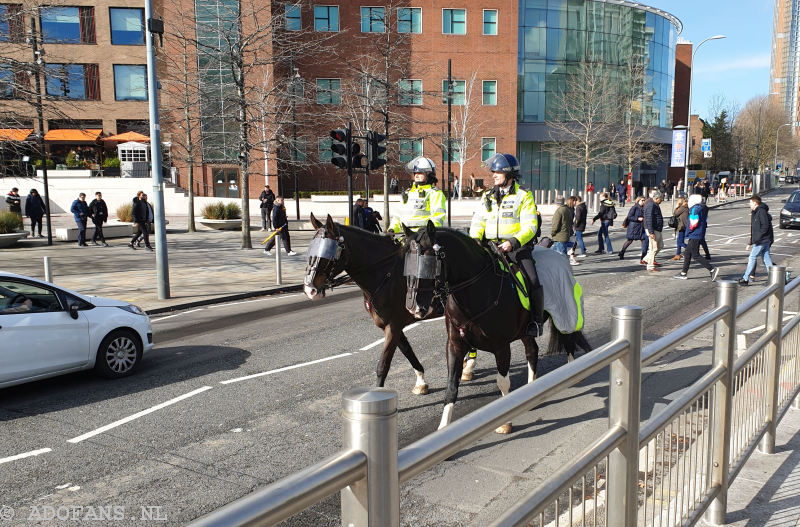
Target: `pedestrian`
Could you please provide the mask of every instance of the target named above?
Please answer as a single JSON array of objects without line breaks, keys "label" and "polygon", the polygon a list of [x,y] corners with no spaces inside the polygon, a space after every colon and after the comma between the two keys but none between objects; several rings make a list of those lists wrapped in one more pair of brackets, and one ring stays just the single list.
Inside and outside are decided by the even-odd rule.
[{"label": "pedestrian", "polygon": [[660,207],[663,197],[660,191],[656,189],[650,191],[650,198],[645,203],[644,217],[645,233],[649,237],[647,254],[643,260],[645,261],[649,272],[657,272],[660,265],[656,262],[655,258],[663,246],[663,238],[662,234],[663,226],[663,217]]},{"label": "pedestrian", "polygon": [[32,189],[26,199],[25,206],[25,215],[30,219],[31,225],[31,237],[35,236],[36,227],[38,226],[38,237],[43,239],[42,230],[42,219],[45,213],[45,204],[42,198],[36,189]]},{"label": "pedestrian", "polygon": [[685,280],[688,278],[687,274],[691,262],[693,258],[710,273],[711,281],[716,281],[719,273],[719,267],[712,267],[708,260],[699,258],[700,241],[704,239],[706,230],[708,215],[708,209],[706,205],[702,203],[702,196],[695,194],[690,197],[688,201],[688,207],[689,209],[686,228],[686,238],[687,242],[682,271],[674,278]]},{"label": "pedestrian", "polygon": [[89,245],[86,242],[86,233],[87,221],[90,215],[90,212],[88,206],[85,201],[86,193],[80,193],[77,199],[73,201],[70,210],[73,213],[74,219],[78,227],[78,246],[82,246],[85,247]]},{"label": "pedestrian", "polygon": [[364,208],[364,199],[358,198],[353,206],[352,213],[352,226],[357,227],[362,229],[366,229],[366,218]]},{"label": "pedestrian", "polygon": [[749,203],[751,210],[751,231],[750,240],[747,248],[750,252],[748,264],[743,277],[739,279],[739,284],[744,285],[749,285],[751,275],[754,271],[758,257],[761,256],[767,270],[773,265],[770,254],[770,248],[774,241],[774,235],[772,223],[772,217],[768,212],[769,208],[762,200],[758,194],[754,194],[750,199]]},{"label": "pedestrian", "polygon": [[619,184],[616,186],[617,190],[619,202],[621,207],[624,207],[625,205],[627,193],[627,186],[624,180],[620,180]]},{"label": "pedestrian", "polygon": [[603,193],[599,211],[592,220],[593,225],[599,218],[601,221],[601,226],[598,232],[598,249],[595,253],[602,254],[604,251],[603,247],[605,239],[606,251],[607,254],[613,254],[613,251],[609,234],[609,227],[613,225],[613,221],[617,216],[614,203],[610,198],[608,193]]},{"label": "pedestrian", "polygon": [[575,200],[574,217],[574,222],[573,224],[577,246],[580,250],[580,254],[577,255],[577,258],[586,258],[586,249],[583,238],[583,232],[585,231],[588,214],[588,210],[586,204],[581,196],[574,196]]},{"label": "pedestrian", "polygon": [[625,220],[623,222],[622,226],[626,228],[626,240],[618,254],[620,260],[624,260],[624,255],[628,247],[635,241],[640,241],[642,245],[640,259],[641,264],[647,251],[649,238],[644,233],[644,207],[645,199],[640,196],[634,199],[633,205],[629,210]]},{"label": "pedestrian", "polygon": [[272,226],[277,232],[270,239],[265,246],[264,253],[268,256],[272,256],[272,249],[276,244],[276,239],[279,235],[283,242],[284,250],[290,257],[298,254],[291,250],[291,242],[288,227],[288,220],[284,203],[284,198],[281,196],[277,196],[274,202],[274,206],[272,216]]},{"label": "pedestrian", "polygon": [[587,185],[586,190],[587,193],[596,191],[595,190],[595,185],[594,187],[593,182],[590,181]]},{"label": "pedestrian", "polygon": [[570,240],[573,234],[574,211],[573,213],[574,200],[570,197],[567,201],[563,196],[557,196],[555,202],[558,207],[553,215],[551,225],[551,238],[553,241],[552,250],[569,257],[571,265],[579,265],[570,249],[574,246]]},{"label": "pedestrian", "polygon": [[137,229],[128,245],[131,249],[135,249],[138,238],[142,237],[148,250],[153,251],[149,239],[150,221],[152,217],[152,209],[147,201],[147,196],[141,191],[138,192],[133,204],[132,212],[133,220]]},{"label": "pedestrian", "polygon": [[18,191],[18,187],[13,187],[5,198],[6,203],[10,212],[15,213],[21,217],[22,216],[21,203],[21,198]]},{"label": "pedestrian", "polygon": [[101,245],[96,241],[99,239],[103,247],[109,247],[105,240],[103,230],[103,224],[108,220],[108,207],[102,197],[102,193],[98,191],[95,195],[95,199],[89,204],[89,208],[95,229],[92,239],[93,245]]},{"label": "pedestrian", "polygon": [[392,177],[389,184],[389,190],[390,194],[397,194],[399,185],[398,181],[396,177],[392,176]]},{"label": "pedestrian", "polygon": [[365,229],[371,232],[377,233],[381,232],[380,222],[382,219],[382,215],[369,206],[368,200],[365,199],[364,202],[364,208],[363,206],[365,221]]},{"label": "pedestrian", "polygon": [[273,206],[274,206],[275,196],[274,192],[270,189],[269,185],[265,185],[264,190],[262,190],[260,197],[260,206],[262,225],[261,231],[266,231],[268,227],[272,229],[271,217]]},{"label": "pedestrian", "polygon": [[688,246],[684,243],[689,213],[689,209],[686,198],[680,197],[677,205],[673,213],[676,222],[675,231],[677,239],[676,253],[670,260],[677,261],[681,259],[681,249]]}]

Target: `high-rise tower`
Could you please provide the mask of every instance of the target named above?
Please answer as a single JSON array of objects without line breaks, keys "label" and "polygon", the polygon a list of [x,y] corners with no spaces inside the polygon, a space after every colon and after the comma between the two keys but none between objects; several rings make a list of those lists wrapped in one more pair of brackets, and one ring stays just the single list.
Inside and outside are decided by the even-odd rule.
[{"label": "high-rise tower", "polygon": [[[776,93],[791,121],[797,123],[800,119],[798,104],[798,99],[800,88],[800,0],[775,0],[774,6],[773,37],[771,55],[770,82],[770,92]],[[799,131],[795,126],[794,132]]]}]

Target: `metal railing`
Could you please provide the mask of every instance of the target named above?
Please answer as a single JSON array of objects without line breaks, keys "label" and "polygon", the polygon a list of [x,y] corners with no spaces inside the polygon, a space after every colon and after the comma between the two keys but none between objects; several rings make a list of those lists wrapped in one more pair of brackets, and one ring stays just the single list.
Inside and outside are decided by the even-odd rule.
[{"label": "metal railing", "polygon": [[[772,454],[775,444],[775,428],[800,390],[800,313],[783,324],[784,297],[800,287],[800,277],[785,285],[785,267],[770,267],[770,285],[737,307],[737,285],[733,282],[718,282],[714,308],[642,349],[642,308],[632,306],[612,308],[613,334],[610,342],[398,451],[397,444],[397,393],[386,389],[356,389],[343,394],[344,451],[228,505],[192,523],[193,527],[270,525],[283,521],[336,492],[341,492],[341,525],[395,527],[400,524],[399,485],[464,449],[499,426],[549,400],[609,365],[608,430],[566,465],[496,519],[492,527],[563,525],[692,525],[703,515],[708,524],[725,524],[728,487],[754,450]],[[702,330],[713,330],[712,360],[709,370],[645,424],[640,422],[641,370]],[[736,322],[766,302],[763,334],[736,359]]]}]

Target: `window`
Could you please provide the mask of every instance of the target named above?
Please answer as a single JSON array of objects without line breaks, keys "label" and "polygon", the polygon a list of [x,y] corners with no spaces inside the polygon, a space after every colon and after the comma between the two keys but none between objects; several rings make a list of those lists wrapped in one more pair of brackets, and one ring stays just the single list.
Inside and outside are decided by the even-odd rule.
[{"label": "window", "polygon": [[488,10],[483,10],[483,35],[497,35],[497,22],[498,10]]},{"label": "window", "polygon": [[298,137],[295,142],[294,155],[294,160],[298,162],[302,163],[307,161],[307,139],[303,137]]},{"label": "window", "polygon": [[341,79],[316,79],[316,88],[317,104],[341,104]]},{"label": "window", "polygon": [[482,86],[482,105],[497,105],[497,81],[493,80],[489,80],[487,81],[483,81]]},{"label": "window", "polygon": [[398,20],[398,33],[403,33],[422,34],[422,22],[421,20],[422,8],[398,8],[397,12]]},{"label": "window", "polygon": [[332,154],[331,145],[332,141],[330,137],[324,137],[318,139],[318,159],[321,161],[326,161],[330,162],[332,158]]},{"label": "window", "polygon": [[368,33],[381,33],[385,32],[385,8],[381,7],[361,7],[361,32]]},{"label": "window", "polygon": [[285,9],[285,26],[286,30],[291,31],[301,31],[301,5],[287,5]]},{"label": "window", "polygon": [[82,100],[100,100],[98,64],[45,64],[45,76],[46,94],[50,96]]},{"label": "window", "polygon": [[0,4],[0,42],[20,42],[24,37],[24,30],[22,12],[22,5],[18,4]]},{"label": "window", "polygon": [[[449,161],[455,162],[459,162],[461,158],[460,153],[460,142],[456,139],[451,139],[450,144],[451,146],[450,150],[452,154],[452,159]],[[445,162],[448,161],[448,153],[446,149],[446,141],[445,144],[445,150],[443,154],[443,159]]]},{"label": "window", "polygon": [[95,43],[94,12],[94,7],[43,7],[41,11],[41,25],[44,42],[49,43],[72,44],[86,43],[91,44]]},{"label": "window", "polygon": [[335,32],[339,31],[339,6],[314,6],[314,31]]},{"label": "window", "polygon": [[443,34],[447,34],[466,35],[466,9],[443,9],[443,17],[442,19],[443,23],[442,30]]},{"label": "window", "polygon": [[406,163],[419,156],[423,156],[423,148],[422,139],[405,139],[399,141],[399,162]]},{"label": "window", "polygon": [[135,8],[112,8],[110,10],[111,38],[111,43],[115,45],[144,45],[144,16],[143,9]]},{"label": "window", "polygon": [[36,285],[24,282],[17,282],[5,280],[0,283],[0,314],[6,315],[11,314],[35,312],[57,312],[63,310],[61,304],[56,295],[52,290]]},{"label": "window", "polygon": [[15,77],[13,69],[7,65],[2,65],[0,68],[0,99],[9,99],[14,98],[15,90]]},{"label": "window", "polygon": [[115,100],[136,100],[143,101],[147,100],[146,65],[114,65]]},{"label": "window", "polygon": [[486,161],[490,158],[495,155],[496,151],[496,138],[491,137],[491,138],[485,137],[481,139],[481,157],[482,161]]},{"label": "window", "polygon": [[[465,80],[452,80],[452,90],[453,94],[452,103],[454,105],[465,105]],[[448,81],[446,79],[442,81],[442,100],[443,104],[447,104],[448,88]]]},{"label": "window", "polygon": [[422,90],[422,80],[408,79],[399,81],[399,86],[398,103],[401,105],[420,105],[423,103]]}]

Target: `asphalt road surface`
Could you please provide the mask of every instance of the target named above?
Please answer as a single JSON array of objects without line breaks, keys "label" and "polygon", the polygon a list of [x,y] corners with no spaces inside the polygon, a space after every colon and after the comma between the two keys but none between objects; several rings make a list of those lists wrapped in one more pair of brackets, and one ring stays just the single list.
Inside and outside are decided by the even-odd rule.
[{"label": "asphalt road surface", "polygon": [[[341,446],[341,393],[349,388],[374,385],[374,372],[382,336],[365,314],[359,289],[344,286],[317,304],[297,293],[199,308],[152,319],[157,345],[133,377],[110,382],[82,372],[0,391],[0,525],[73,525],[110,514],[113,520],[93,524],[138,525],[156,521],[164,525],[181,525],[336,452]],[[484,525],[550,475],[606,429],[607,372],[601,372],[516,420],[509,437],[492,435],[401,487],[402,525],[429,526]],[[671,233],[666,231],[662,273],[645,273],[635,245],[622,263],[616,255],[589,255],[574,271],[585,292],[586,334],[594,347],[608,341],[612,305],[642,305],[645,309],[645,340],[653,341],[713,305],[713,287],[705,270],[693,264],[687,281],[673,280],[681,262],[667,262],[675,251]],[[399,435],[401,448],[435,430],[441,415],[445,376],[443,320],[430,320],[406,329],[411,343],[426,368],[429,395],[411,395],[415,375],[400,353],[396,355],[386,386],[399,392]],[[642,419],[647,419],[703,374],[710,360],[711,335],[705,332],[644,371]],[[721,265],[721,279],[737,279],[744,270],[750,214],[746,202],[711,211],[708,239],[714,265]],[[454,419],[499,397],[492,355],[480,353],[475,381],[462,383]],[[339,526],[339,501],[336,495],[285,523],[289,525]],[[777,264],[791,265],[800,251],[800,231],[777,230],[772,255]],[[512,389],[526,382],[526,369],[521,344],[513,345]],[[564,356],[544,356],[538,365],[540,377],[566,363]],[[784,190],[767,198],[776,225]],[[740,289],[740,296],[753,294],[766,280],[762,265],[756,286]],[[763,324],[763,313],[754,313],[739,330]],[[621,244],[622,228],[612,230],[615,251]],[[798,299],[787,300],[787,309],[798,310]],[[589,235],[590,251],[596,250],[596,239]]]}]

